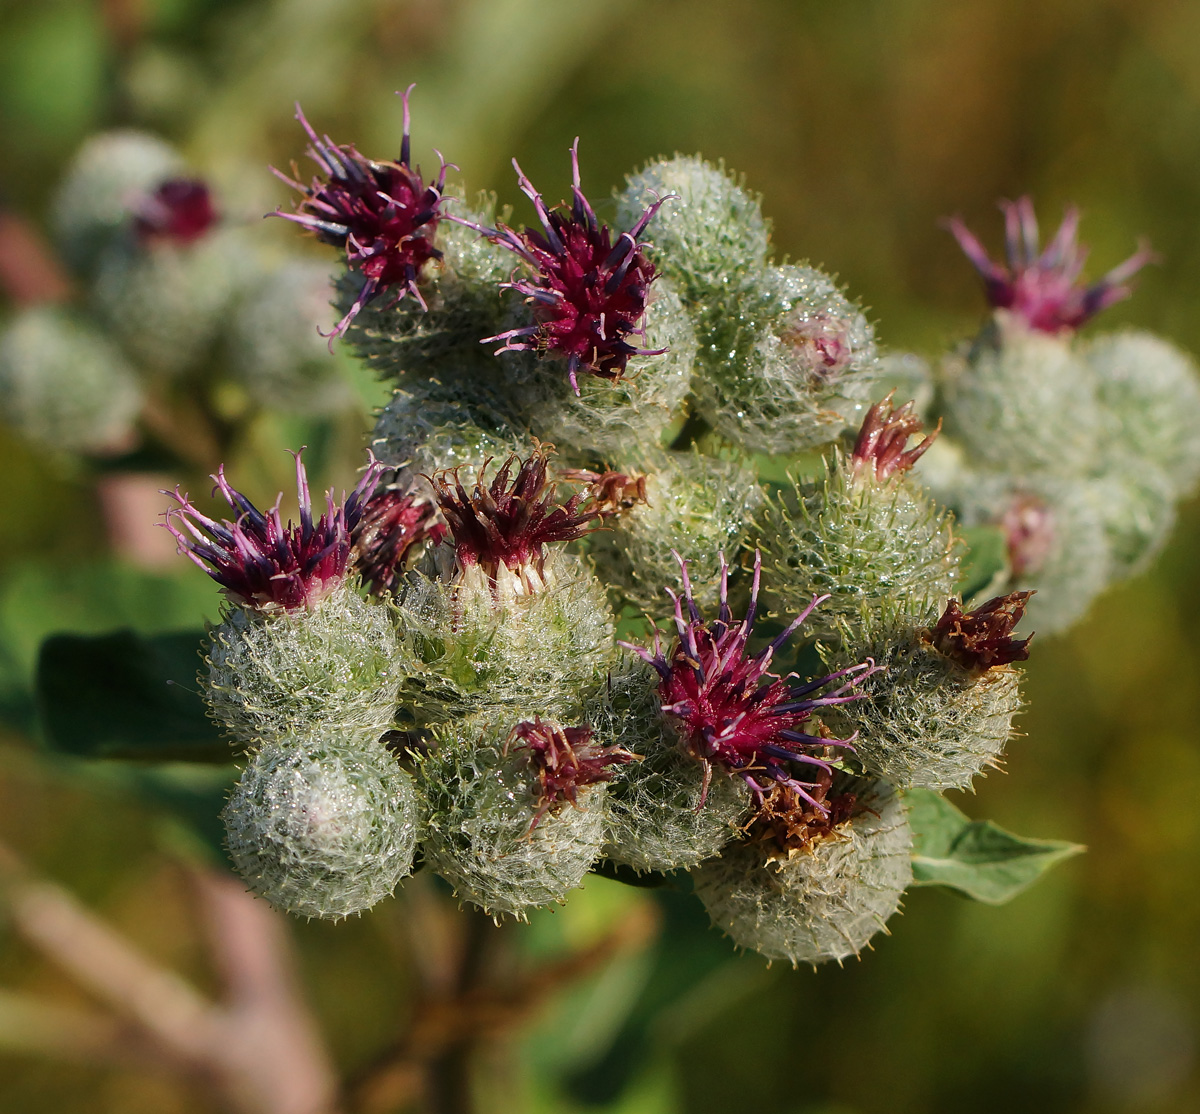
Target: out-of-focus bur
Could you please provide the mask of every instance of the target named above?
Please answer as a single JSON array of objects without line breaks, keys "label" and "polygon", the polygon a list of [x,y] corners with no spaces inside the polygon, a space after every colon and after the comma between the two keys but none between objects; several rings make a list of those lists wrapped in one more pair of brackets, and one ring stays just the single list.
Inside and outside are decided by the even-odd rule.
[{"label": "out-of-focus bur", "polygon": [[0,335],[0,408],[4,421],[41,447],[55,453],[113,453],[133,448],[135,423],[144,399],[136,373],[117,346],[79,314],[63,307],[39,306],[23,310]]},{"label": "out-of-focus bur", "polygon": [[763,520],[763,545],[772,561],[770,595],[784,610],[795,611],[817,594],[830,596],[815,617],[815,633],[836,640],[855,628],[862,616],[893,609],[925,620],[939,601],[954,593],[959,574],[960,549],[945,513],[907,473],[936,437],[936,430],[910,449],[907,440],[923,429],[910,404],[896,408],[890,395],[869,409],[850,455],[835,450],[827,460],[823,479],[796,484],[770,505]]}]

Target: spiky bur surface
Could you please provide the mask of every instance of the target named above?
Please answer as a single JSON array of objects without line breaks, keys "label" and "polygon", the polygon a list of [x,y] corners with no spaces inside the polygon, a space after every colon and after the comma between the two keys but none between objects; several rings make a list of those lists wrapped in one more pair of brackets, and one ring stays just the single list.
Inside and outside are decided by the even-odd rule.
[{"label": "spiky bur surface", "polygon": [[262,615],[242,606],[229,609],[222,624],[210,630],[207,666],[199,678],[212,715],[239,741],[271,740],[323,731],[358,732],[377,736],[392,726],[400,684],[415,668],[397,639],[392,608],[383,602],[362,599],[350,580],[311,607]]},{"label": "spiky bur surface", "polygon": [[562,372],[562,361],[524,353],[506,353],[501,360],[516,381],[515,394],[521,416],[536,437],[554,444],[575,460],[610,462],[624,460],[634,446],[657,445],[660,436],[675,417],[689,391],[697,344],[693,326],[677,294],[661,279],[654,284],[644,322],[645,333],[640,342],[651,354],[630,356],[623,376],[613,380],[591,375],[578,376],[578,395]]},{"label": "spiky bur surface", "polygon": [[859,682],[863,699],[830,708],[823,717],[834,732],[848,736],[858,733],[854,745],[855,757],[865,770],[903,789],[918,787],[937,790],[969,787],[973,778],[995,764],[1011,733],[1013,716],[1020,710],[1019,671],[1007,665],[982,671],[968,669],[932,647],[927,628],[901,623],[888,633],[864,646],[856,642],[852,655],[838,654],[829,664],[839,669],[869,655],[882,669]]},{"label": "spiky bur surface", "polygon": [[[512,298],[499,288],[514,269],[511,254],[468,227],[447,219],[438,223],[434,243],[442,258],[429,261],[421,273],[419,287],[425,308],[414,298],[377,298],[363,306],[345,335],[350,347],[382,378],[397,379],[403,376],[445,376],[447,366],[460,369],[465,381],[495,378],[497,371],[490,347],[480,345],[479,341],[501,330]],[[496,222],[495,196],[483,194],[472,209],[456,198],[449,203],[456,215],[482,226]],[[361,294],[362,279],[351,272],[338,279],[336,308],[347,314]]]},{"label": "spiky bur surface", "polygon": [[624,228],[633,226],[647,205],[672,193],[678,198],[664,203],[649,231],[653,258],[690,305],[740,288],[748,276],[766,266],[769,244],[769,226],[762,215],[758,197],[747,192],[740,181],[725,170],[723,162],[715,166],[694,155],[653,161],[629,178],[627,188],[617,196],[617,225]]},{"label": "spiky bur surface", "polygon": [[230,301],[249,283],[256,267],[240,236],[232,230],[214,232],[193,244],[178,244],[170,241],[140,242],[131,237],[115,242],[101,257],[91,295],[96,308],[130,356],[151,371],[168,376],[182,375],[199,366],[210,352],[225,324]]},{"label": "spiky bur surface", "polygon": [[813,631],[820,637],[839,638],[839,630],[857,630],[860,616],[898,608],[910,615],[923,616],[953,593],[959,576],[960,548],[952,531],[950,518],[915,482],[900,474],[882,482],[854,470],[849,458],[835,452],[822,480],[799,484],[769,504],[762,521],[763,548],[770,560],[771,570],[767,582],[773,606],[788,614],[804,609],[815,595],[830,596],[812,616]]},{"label": "spiky bur surface", "polygon": [[226,343],[230,371],[257,404],[294,414],[321,415],[345,408],[354,398],[318,328],[324,328],[330,315],[329,304],[333,292],[327,265],[294,260],[265,273],[247,289],[234,308]]},{"label": "spiky bur surface", "polygon": [[621,747],[643,756],[641,761],[624,766],[608,788],[608,833],[603,856],[641,872],[689,869],[714,856],[732,839],[751,808],[750,792],[744,782],[721,771],[715,773],[704,797],[704,765],[683,751],[680,739],[661,713],[657,673],[641,659],[625,654],[599,690],[584,706],[584,720],[593,727],[596,742]]},{"label": "spiky bur surface", "polygon": [[76,154],[52,203],[51,220],[59,247],[70,265],[89,273],[104,248],[129,224],[131,199],[152,190],[164,181],[183,173],[184,167],[182,157],[159,137],[132,130],[120,130],[93,136]]},{"label": "spiky bur surface", "polygon": [[[938,488],[937,497],[952,509],[963,527],[987,525],[1000,527],[1007,536],[1010,579],[994,590],[1037,589],[1027,609],[1029,627],[1046,635],[1066,629],[1081,618],[1097,595],[1111,582],[1115,569],[1110,531],[1119,527],[1106,525],[1106,514],[1116,509],[1105,505],[1110,497],[1094,481],[1058,479],[1035,473],[1019,476],[959,471],[949,486]],[[1128,520],[1121,516],[1120,529],[1128,527]]]},{"label": "spiky bur surface", "polygon": [[288,737],[266,744],[252,756],[223,811],[229,855],[248,887],[279,910],[302,916],[337,920],[366,910],[390,894],[411,871],[424,809],[410,776],[400,768],[394,755],[374,738],[332,729]]},{"label": "spiky bur surface", "polygon": [[1173,482],[1165,473],[1149,464],[1143,459],[1113,452],[1108,458],[1106,472],[1086,484],[1084,497],[1090,499],[1104,526],[1109,560],[1108,578],[1110,583],[1136,575],[1148,567],[1166,543],[1175,524],[1178,492]]},{"label": "spiky bur surface", "polygon": [[714,925],[726,932],[738,946],[757,951],[769,959],[784,959],[795,966],[842,959],[859,954],[899,908],[902,895],[912,879],[911,852],[912,834],[900,800],[886,783],[878,782],[858,793],[860,812],[805,848],[783,853],[769,842],[745,842],[729,845],[720,856],[694,871],[695,889]]},{"label": "spiky bur surface", "polygon": [[510,724],[485,726],[473,731],[459,726],[438,735],[435,748],[417,762],[417,787],[429,805],[428,831],[422,847],[428,865],[453,886],[458,897],[495,916],[510,915],[523,920],[530,909],[564,900],[568,893],[579,886],[598,856],[604,839],[607,785],[591,785],[579,791],[577,807],[564,803],[538,816],[540,785],[528,750],[509,744]]},{"label": "spiky bur surface", "polygon": [[654,616],[668,613],[670,608],[662,587],[678,578],[677,552],[688,563],[697,589],[697,602],[703,607],[714,607],[719,589],[720,553],[732,557],[742,545],[765,498],[752,468],[746,462],[702,456],[694,452],[657,451],[646,454],[640,467],[646,468],[646,501],[611,522],[587,540],[598,571],[619,602],[630,603]]},{"label": "spiky bur surface", "polygon": [[755,453],[794,453],[832,441],[848,424],[855,424],[865,411],[878,369],[874,330],[859,307],[847,299],[830,277],[811,267],[789,264],[769,267],[743,293],[735,310],[721,319],[707,315],[701,321],[700,371],[695,387],[701,413],[722,435]]},{"label": "spiky bur surface", "polygon": [[1144,332],[1127,331],[1097,337],[1082,349],[1081,356],[1094,379],[1105,414],[1106,445],[1137,461],[1140,474],[1152,468],[1161,472],[1178,498],[1191,494],[1200,478],[1200,378],[1195,364],[1186,354],[1164,340]]},{"label": "spiky bur surface", "polygon": [[1015,473],[1038,470],[1065,476],[1090,474],[1100,462],[1104,419],[1097,395],[1095,377],[1078,355],[1069,334],[1051,334],[1029,329],[1019,317],[999,309],[965,355],[948,358],[943,368],[944,415],[947,434],[961,441],[973,462],[980,466]]},{"label": "spiky bur surface", "polygon": [[400,609],[401,630],[425,669],[402,693],[401,703],[416,722],[455,722],[467,717],[519,717],[539,714],[569,721],[580,705],[580,694],[597,683],[613,658],[613,624],[603,585],[579,557],[555,551],[547,556],[542,574],[543,588],[533,594],[522,591],[516,578],[501,567],[495,583],[477,575],[453,582],[413,572],[406,582]]},{"label": "spiky bur surface", "polygon": [[400,472],[404,480],[429,491],[428,477],[439,471],[461,467],[477,468],[489,459],[502,460],[512,453],[528,450],[528,436],[517,423],[509,400],[485,380],[473,383],[450,370],[445,379],[406,379],[380,414],[372,438],[372,449],[379,461]]},{"label": "spiky bur surface", "polygon": [[6,423],[45,448],[62,452],[103,452],[118,448],[128,440],[142,403],[142,393],[134,370],[108,338],[79,315],[63,308],[42,306],[21,311],[0,335],[0,410]]}]

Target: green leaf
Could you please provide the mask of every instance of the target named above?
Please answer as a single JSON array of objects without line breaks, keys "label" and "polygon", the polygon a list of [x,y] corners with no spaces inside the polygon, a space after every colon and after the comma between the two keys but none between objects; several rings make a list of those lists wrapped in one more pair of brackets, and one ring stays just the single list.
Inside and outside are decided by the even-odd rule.
[{"label": "green leaf", "polygon": [[45,745],[58,752],[85,757],[228,762],[232,754],[216,725],[208,718],[204,703],[194,686],[204,635],[198,631],[143,637],[128,629],[97,636],[55,635],[44,641],[38,658],[35,691]]},{"label": "green leaf", "polygon": [[1029,839],[1017,836],[988,821],[972,821],[942,796],[930,790],[908,790],[904,798],[914,835],[913,858],[914,885],[943,885],[987,904],[1002,904],[1023,891],[1051,867],[1086,850],[1083,846],[1065,841]]},{"label": "green leaf", "polygon": [[962,562],[960,589],[964,601],[969,601],[972,597],[988,588],[1008,567],[1007,539],[1003,530],[994,526],[959,528],[958,533],[968,547],[968,552]]}]

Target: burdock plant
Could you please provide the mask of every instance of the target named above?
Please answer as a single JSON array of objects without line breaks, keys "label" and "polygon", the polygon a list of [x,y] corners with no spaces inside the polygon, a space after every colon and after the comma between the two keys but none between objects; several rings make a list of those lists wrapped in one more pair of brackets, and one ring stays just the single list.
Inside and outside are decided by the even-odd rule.
[{"label": "burdock plant", "polygon": [[[464,901],[500,918],[563,900],[592,872],[691,889],[735,944],[798,964],[857,955],[885,925],[914,881],[1007,898],[1069,848],[1008,836],[972,844],[967,820],[938,795],[998,767],[1020,705],[1021,668],[1031,641],[1015,629],[1027,607],[1047,634],[1078,618],[1097,591],[1149,560],[1199,473],[1200,390],[1188,358],[1143,333],[1080,340],[1083,321],[1125,294],[1145,250],[1095,284],[1083,284],[1074,213],[1042,251],[1028,200],[1007,207],[1008,264],[993,263],[960,222],[951,226],[983,277],[993,311],[977,339],[948,355],[934,383],[915,385],[929,413],[879,384],[889,372],[864,313],[831,278],[806,265],[773,264],[759,203],[734,176],[697,158],[658,159],[629,180],[609,226],[582,192],[577,141],[571,149],[570,201],[551,206],[516,167],[539,223],[521,230],[487,198],[473,204],[440,173],[428,183],[409,162],[408,98],[399,160],[375,161],[304,126],[318,173],[288,218],[342,253],[334,336],[395,386],[371,439],[372,458],[356,490],[315,520],[298,454],[299,524],[259,510],[216,473],[232,519],[209,519],[184,495],[167,519],[183,550],[226,589],[229,610],[210,634],[203,693],[249,764],[224,813],[230,853],[249,885],[283,910],[335,918],[370,907],[416,865],[440,875]],[[978,538],[1000,536],[991,558]]]}]

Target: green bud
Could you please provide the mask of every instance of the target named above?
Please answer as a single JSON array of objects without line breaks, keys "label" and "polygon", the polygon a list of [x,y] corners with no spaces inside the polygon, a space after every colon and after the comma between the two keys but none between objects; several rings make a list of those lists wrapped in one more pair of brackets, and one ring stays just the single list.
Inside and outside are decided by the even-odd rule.
[{"label": "green bud", "polygon": [[394,755],[370,737],[321,732],[270,742],[253,755],[222,813],[230,858],[250,888],[278,909],[302,916],[338,920],[367,909],[389,895],[412,870],[422,808],[411,777],[400,768]]}]

